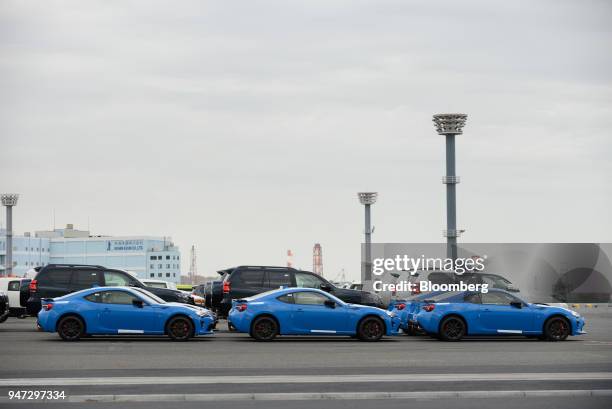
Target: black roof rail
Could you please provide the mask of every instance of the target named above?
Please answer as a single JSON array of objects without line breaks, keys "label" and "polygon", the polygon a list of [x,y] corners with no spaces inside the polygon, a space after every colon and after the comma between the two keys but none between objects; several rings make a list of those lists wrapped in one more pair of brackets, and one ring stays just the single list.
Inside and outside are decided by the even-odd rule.
[{"label": "black roof rail", "polygon": [[95,265],[75,264],[47,264],[47,265],[43,267],[79,267],[96,268],[105,269],[106,267],[99,265]]}]

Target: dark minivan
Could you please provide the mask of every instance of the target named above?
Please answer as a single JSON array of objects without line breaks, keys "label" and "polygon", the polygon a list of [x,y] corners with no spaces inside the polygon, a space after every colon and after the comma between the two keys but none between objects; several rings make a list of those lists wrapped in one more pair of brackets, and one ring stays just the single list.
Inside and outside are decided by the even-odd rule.
[{"label": "dark minivan", "polygon": [[226,316],[231,308],[231,300],[248,297],[267,291],[283,287],[293,287],[316,288],[326,291],[346,302],[384,308],[381,298],[377,295],[364,291],[338,288],[322,277],[311,272],[298,270],[288,267],[250,266],[241,266],[219,271],[218,273],[223,276],[222,289],[222,297],[219,304],[215,305],[214,300],[212,306],[217,309],[221,316]]},{"label": "dark minivan", "polygon": [[130,274],[125,271],[106,268],[102,266],[90,265],[70,265],[50,264],[43,267],[36,267],[37,273],[34,279],[29,283],[29,297],[26,304],[27,314],[36,316],[41,308],[41,299],[59,297],[77,291],[96,286],[131,286],[145,289],[169,302],[179,302],[193,305],[193,299],[187,294],[180,291],[160,288],[148,287]]}]

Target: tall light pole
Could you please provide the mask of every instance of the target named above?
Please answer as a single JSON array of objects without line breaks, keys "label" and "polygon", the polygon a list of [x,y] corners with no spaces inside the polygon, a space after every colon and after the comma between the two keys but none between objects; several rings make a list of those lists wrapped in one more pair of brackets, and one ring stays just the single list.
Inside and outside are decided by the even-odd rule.
[{"label": "tall light pole", "polygon": [[12,238],[13,235],[12,230],[12,207],[17,205],[17,203],[19,196],[18,194],[1,194],[0,196],[2,204],[6,207],[6,245],[5,268],[5,275],[9,277],[12,273],[13,262],[12,261],[12,249],[13,251]]},{"label": "tall light pole", "polygon": [[455,136],[463,133],[462,131],[467,119],[467,115],[455,113],[453,114],[438,114],[433,116],[433,120],[438,134],[445,135],[446,141],[446,176],[443,177],[442,183],[446,184],[447,218],[447,229],[443,232],[447,239],[447,257],[453,259],[457,259],[457,238],[464,230],[458,231],[456,224],[456,184],[460,181],[459,177],[455,174]]},{"label": "tall light pole", "polygon": [[366,282],[372,280],[371,255],[371,236],[372,232],[371,225],[371,214],[370,209],[377,199],[377,192],[359,192],[358,197],[360,202],[365,208],[365,262],[362,267],[363,269],[362,274]]}]

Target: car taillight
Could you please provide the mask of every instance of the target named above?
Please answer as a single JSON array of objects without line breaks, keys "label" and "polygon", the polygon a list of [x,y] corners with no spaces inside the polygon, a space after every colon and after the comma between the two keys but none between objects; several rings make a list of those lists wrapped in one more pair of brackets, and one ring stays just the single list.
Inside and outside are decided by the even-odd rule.
[{"label": "car taillight", "polygon": [[401,303],[400,304],[396,304],[395,307],[397,310],[401,310],[405,309],[406,305],[407,304]]},{"label": "car taillight", "polygon": [[224,283],[223,281],[223,293],[226,294],[230,293],[231,286],[229,282],[225,281]]},{"label": "car taillight", "polygon": [[37,290],[37,279],[36,281],[35,279],[31,281],[29,285],[29,291],[32,292],[36,292]]},{"label": "car taillight", "polygon": [[423,305],[422,309],[427,312],[430,312],[434,310],[435,309],[435,305],[433,304],[429,304],[424,306]]},{"label": "car taillight", "polygon": [[52,309],[53,308],[53,304],[43,304],[42,307],[45,311],[48,311]]},{"label": "car taillight", "polygon": [[247,308],[247,304],[240,304],[236,306],[236,310],[240,312],[242,312],[246,310]]}]

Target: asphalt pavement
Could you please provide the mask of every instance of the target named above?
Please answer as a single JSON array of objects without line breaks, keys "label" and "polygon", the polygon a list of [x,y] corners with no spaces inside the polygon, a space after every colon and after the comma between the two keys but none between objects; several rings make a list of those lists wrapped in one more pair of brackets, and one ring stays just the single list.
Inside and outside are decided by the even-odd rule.
[{"label": "asphalt pavement", "polygon": [[215,408],[306,408],[405,407],[408,402],[412,408],[494,406],[498,408],[569,408],[612,407],[612,314],[586,314],[588,335],[554,343],[520,338],[470,338],[458,343],[446,343],[424,336],[396,336],[377,343],[365,343],[350,338],[310,337],[281,337],[270,343],[254,342],[247,335],[227,332],[223,320],[214,336],[197,338],[185,343],[177,343],[161,337],[94,337],[75,343],[62,342],[56,334],[36,332],[33,319],[11,319],[0,325],[0,406],[29,408],[35,401],[8,400],[9,390],[43,390],[64,391],[66,400],[39,402],[40,407],[143,408],[199,408],[214,402]]}]

